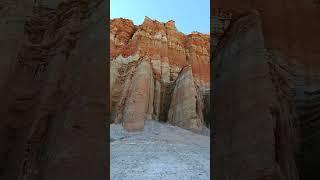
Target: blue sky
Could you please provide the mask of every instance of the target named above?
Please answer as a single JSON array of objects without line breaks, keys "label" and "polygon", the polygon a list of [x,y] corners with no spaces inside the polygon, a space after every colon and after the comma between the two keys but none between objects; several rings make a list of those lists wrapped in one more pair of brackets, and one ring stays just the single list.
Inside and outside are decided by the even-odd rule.
[{"label": "blue sky", "polygon": [[134,24],[139,25],[143,22],[145,16],[155,19],[162,22],[166,22],[169,20],[174,20],[176,25],[177,29],[181,32],[188,34],[193,31],[197,31],[203,33],[210,33],[210,0],[110,0],[110,18],[120,18],[118,17],[127,18],[133,20]]}]

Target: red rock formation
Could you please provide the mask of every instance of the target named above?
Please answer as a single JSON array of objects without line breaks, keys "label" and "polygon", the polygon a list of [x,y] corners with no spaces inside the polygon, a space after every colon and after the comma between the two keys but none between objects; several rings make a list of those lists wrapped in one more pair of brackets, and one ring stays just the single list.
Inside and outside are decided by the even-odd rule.
[{"label": "red rock formation", "polygon": [[174,20],[163,23],[151,19],[147,17],[141,25],[137,26],[134,25],[131,20],[120,18],[111,20],[110,39],[110,54],[111,52],[110,61],[121,55],[125,57],[131,56],[137,54],[141,57],[148,58],[152,60],[159,60],[162,62],[168,62],[170,69],[181,68],[189,64],[193,64],[193,73],[196,78],[202,81],[202,83],[208,83],[210,73],[209,58],[210,48],[209,35],[195,32],[188,35],[185,35],[176,29]]},{"label": "red rock formation", "polygon": [[[112,119],[113,122],[123,122],[127,130],[141,130],[144,120],[149,119],[157,119],[164,120],[188,129],[198,130],[202,128],[203,122],[202,110],[203,106],[197,106],[198,100],[202,101],[201,96],[194,93],[204,92],[209,90],[210,69],[209,56],[210,47],[209,42],[209,35],[196,32],[186,35],[180,32],[176,29],[174,20],[163,23],[159,22],[146,17],[143,23],[138,26],[133,25],[132,21],[121,18],[111,20],[110,43],[111,78],[110,85],[111,89]],[[180,76],[183,68],[190,65],[190,73],[193,78],[187,78],[181,82],[176,79]],[[140,63],[149,63],[144,68],[151,66],[143,71],[152,73],[149,75],[137,75],[139,72]],[[172,92],[175,87],[179,90],[175,93],[183,92],[185,96],[174,97],[171,102],[171,97],[176,95]],[[185,91],[178,88],[184,84],[190,85]],[[168,118],[168,112],[171,103],[173,108],[170,112],[170,118]],[[135,89],[138,89],[142,92],[134,93]],[[185,109],[177,109],[178,106],[183,106]],[[200,98],[193,101],[195,95]],[[180,115],[177,115],[175,111],[180,111]],[[151,76],[151,79],[142,76]],[[132,115],[127,115],[129,111]],[[193,122],[192,118],[197,120]],[[192,104],[184,104],[187,102]],[[185,121],[183,123],[177,121]],[[189,116],[187,111],[190,111]]]},{"label": "red rock formation", "polygon": [[[127,48],[127,45],[132,36],[135,31],[135,27],[132,21],[126,19],[118,18],[120,19],[115,19],[111,20],[110,25],[110,58],[113,59],[121,54],[122,56],[126,57],[132,54],[133,54],[133,52],[129,52],[130,48]],[[135,47],[134,45],[133,48]],[[133,51],[136,49],[132,50]]]},{"label": "red rock formation", "polygon": [[196,79],[200,79],[201,81],[208,82],[210,81],[210,61],[208,61],[208,59],[210,52],[209,48],[210,46],[210,42],[206,39],[210,37],[208,35],[204,35],[196,32],[193,32],[187,36],[186,42],[186,46],[187,62],[191,62],[192,68],[192,72]]}]

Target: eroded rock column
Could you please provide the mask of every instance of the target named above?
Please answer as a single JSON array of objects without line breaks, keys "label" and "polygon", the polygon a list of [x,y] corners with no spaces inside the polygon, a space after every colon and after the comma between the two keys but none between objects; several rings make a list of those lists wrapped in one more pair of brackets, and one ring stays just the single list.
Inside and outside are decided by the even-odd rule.
[{"label": "eroded rock column", "polygon": [[123,125],[126,130],[131,131],[138,131],[143,130],[147,112],[148,112],[149,98],[154,98],[151,96],[151,91],[150,87],[152,83],[153,85],[152,71],[150,63],[146,61],[142,61],[137,67],[136,71],[132,77],[131,86],[127,99],[126,104],[124,111],[123,118]]},{"label": "eroded rock column", "polygon": [[203,126],[202,112],[197,111],[198,107],[199,109],[197,98],[198,95],[193,78],[191,66],[187,66],[180,73],[176,81],[175,87],[173,92],[172,97],[170,108],[168,114],[168,122],[174,125],[187,129],[198,131]]}]

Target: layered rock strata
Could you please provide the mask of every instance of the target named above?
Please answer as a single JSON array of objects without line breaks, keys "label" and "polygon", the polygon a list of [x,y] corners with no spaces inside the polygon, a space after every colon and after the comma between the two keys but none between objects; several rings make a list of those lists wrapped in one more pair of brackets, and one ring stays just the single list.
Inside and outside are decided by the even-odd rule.
[{"label": "layered rock strata", "polygon": [[[127,130],[141,130],[146,119],[157,119],[163,121],[167,121],[187,129],[201,129],[203,125],[203,105],[196,106],[197,102],[203,101],[201,94],[206,94],[209,90],[210,86],[209,79],[210,74],[209,57],[210,50],[209,39],[209,35],[196,32],[186,35],[180,32],[176,29],[174,20],[163,23],[151,19],[146,17],[143,23],[138,26],[133,24],[131,20],[120,18],[111,20],[110,43],[110,59],[111,79],[110,83],[111,91],[111,100],[112,122],[123,123]],[[188,90],[173,90],[186,83]],[[181,96],[177,100],[174,93],[184,93],[191,96]],[[198,117],[197,125],[193,125],[191,118]],[[186,106],[182,109],[175,109],[174,106]],[[197,97],[202,100],[193,101],[194,97]],[[180,98],[191,98],[189,102]],[[183,73],[184,69],[188,69],[187,73]],[[191,102],[192,105],[184,105]],[[134,116],[128,115],[131,113],[135,114]],[[171,115],[176,113],[183,115]],[[187,115],[190,111],[192,115]],[[177,123],[183,120],[183,123]]]}]

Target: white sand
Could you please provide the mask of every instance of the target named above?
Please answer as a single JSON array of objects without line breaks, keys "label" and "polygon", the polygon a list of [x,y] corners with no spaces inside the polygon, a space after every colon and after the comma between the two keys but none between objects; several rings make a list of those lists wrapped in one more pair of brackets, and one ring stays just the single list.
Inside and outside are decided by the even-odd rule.
[{"label": "white sand", "polygon": [[128,180],[150,180],[155,179],[174,180],[178,179],[183,180],[195,179],[200,180],[206,180],[210,179],[210,137],[193,133],[193,132],[163,123],[161,123],[154,121],[146,121],[144,132],[129,133],[124,130],[120,124],[111,124],[111,130],[110,156],[111,160],[110,165],[111,180]]}]

